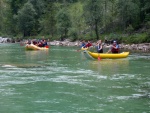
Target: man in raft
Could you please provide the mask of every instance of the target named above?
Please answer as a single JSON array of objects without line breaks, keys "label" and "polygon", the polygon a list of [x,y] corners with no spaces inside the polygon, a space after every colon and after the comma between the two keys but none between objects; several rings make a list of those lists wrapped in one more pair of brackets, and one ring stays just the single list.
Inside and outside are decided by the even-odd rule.
[{"label": "man in raft", "polygon": [[85,40],[83,40],[80,47],[83,48],[87,47],[86,46]]},{"label": "man in raft", "polygon": [[111,47],[108,51],[108,54],[110,52],[115,53],[119,53],[119,46],[116,41],[113,41],[113,43]]},{"label": "man in raft", "polygon": [[92,44],[89,40],[85,46],[87,48],[91,47],[92,45]]}]

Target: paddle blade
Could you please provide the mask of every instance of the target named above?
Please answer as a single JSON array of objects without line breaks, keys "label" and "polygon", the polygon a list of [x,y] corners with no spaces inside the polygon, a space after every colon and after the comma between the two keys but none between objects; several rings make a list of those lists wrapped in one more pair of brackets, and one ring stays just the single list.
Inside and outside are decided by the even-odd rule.
[{"label": "paddle blade", "polygon": [[101,59],[99,55],[98,57],[98,61],[102,60]]},{"label": "paddle blade", "polygon": [[44,47],[49,48],[49,46],[47,45]]}]

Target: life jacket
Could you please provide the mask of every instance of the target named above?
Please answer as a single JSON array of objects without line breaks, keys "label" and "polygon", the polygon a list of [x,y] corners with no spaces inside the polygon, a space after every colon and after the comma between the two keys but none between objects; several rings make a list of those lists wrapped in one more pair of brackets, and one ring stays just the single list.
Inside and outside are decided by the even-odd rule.
[{"label": "life jacket", "polygon": [[85,43],[82,43],[81,45],[81,49],[83,47],[84,49],[86,45],[85,44]]},{"label": "life jacket", "polygon": [[35,41],[33,41],[33,44],[36,45],[38,43]]},{"label": "life jacket", "polygon": [[119,46],[118,45],[114,45],[115,47],[118,46],[118,48],[116,49],[112,47],[112,50],[111,48],[112,53],[119,53]]},{"label": "life jacket", "polygon": [[88,47],[93,46],[91,45],[93,44],[89,43],[85,46]]},{"label": "life jacket", "polygon": [[[98,43],[97,49],[100,49],[101,47],[101,46],[104,46],[101,44],[103,43],[99,44]],[[102,49],[104,48],[102,47]]]}]

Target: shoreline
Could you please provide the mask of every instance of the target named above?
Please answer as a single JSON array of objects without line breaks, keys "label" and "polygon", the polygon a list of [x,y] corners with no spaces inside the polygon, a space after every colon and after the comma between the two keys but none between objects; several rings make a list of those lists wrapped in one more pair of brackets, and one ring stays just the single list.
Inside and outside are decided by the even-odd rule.
[{"label": "shoreline", "polygon": [[[139,51],[146,52],[150,52],[150,43],[146,43],[134,44],[127,44],[121,43],[120,45],[119,43],[120,49],[129,50]],[[47,43],[51,46],[75,46],[79,47],[81,45],[81,41],[77,41],[73,42],[69,41],[52,41]],[[110,46],[110,44],[105,43],[104,46],[104,48],[109,48]],[[96,45],[96,42],[93,42],[92,45]]]},{"label": "shoreline", "polygon": [[[119,43],[120,49],[128,50],[137,51],[146,52],[150,52],[150,43],[146,43],[134,44],[127,44],[121,43],[120,45]],[[81,41],[75,41],[73,42],[68,39],[67,39],[63,41],[56,41],[58,40],[50,41],[49,40],[48,45],[53,46],[69,46],[67,47],[72,46],[80,47],[81,43]],[[4,38],[0,37],[0,43],[24,43],[25,45],[26,40],[18,41],[11,40],[10,38]],[[110,46],[110,44],[106,43],[104,44],[104,48],[109,48]],[[92,46],[93,44],[95,47],[96,43],[97,42],[92,42]]]}]

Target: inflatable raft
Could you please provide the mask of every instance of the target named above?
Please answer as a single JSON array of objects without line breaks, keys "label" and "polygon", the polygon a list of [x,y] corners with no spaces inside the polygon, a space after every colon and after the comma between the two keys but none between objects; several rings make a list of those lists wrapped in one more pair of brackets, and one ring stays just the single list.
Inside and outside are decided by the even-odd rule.
[{"label": "inflatable raft", "polygon": [[86,50],[90,50],[94,48],[94,49],[96,49],[92,46],[88,47],[83,48],[83,46],[81,49],[82,51]]},{"label": "inflatable raft", "polygon": [[26,50],[49,50],[49,49],[48,45],[47,47],[39,47],[35,45],[31,44],[27,44],[25,47]]},{"label": "inflatable raft", "polygon": [[116,54],[110,53],[96,53],[85,50],[86,51],[83,51],[84,54],[86,58],[98,59],[99,56],[101,59],[113,59],[126,58],[129,54],[129,52],[124,52]]},{"label": "inflatable raft", "polygon": [[88,47],[84,48],[82,46],[81,50],[88,50]]}]

